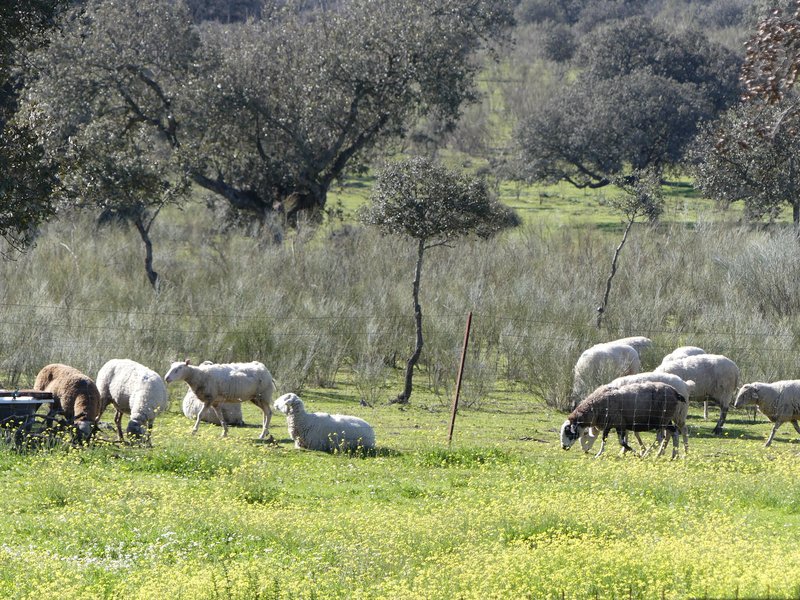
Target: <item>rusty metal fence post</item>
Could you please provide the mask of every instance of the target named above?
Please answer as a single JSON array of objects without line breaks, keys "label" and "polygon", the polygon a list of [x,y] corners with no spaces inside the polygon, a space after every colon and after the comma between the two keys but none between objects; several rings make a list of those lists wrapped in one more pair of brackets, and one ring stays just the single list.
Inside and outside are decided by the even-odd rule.
[{"label": "rusty metal fence post", "polygon": [[467,317],[466,327],[459,368],[456,384],[455,395],[452,406],[450,426],[448,436],[448,447],[450,447],[452,440],[460,393],[461,384],[464,370],[466,354],[467,351],[472,319],[472,312],[470,311]]}]

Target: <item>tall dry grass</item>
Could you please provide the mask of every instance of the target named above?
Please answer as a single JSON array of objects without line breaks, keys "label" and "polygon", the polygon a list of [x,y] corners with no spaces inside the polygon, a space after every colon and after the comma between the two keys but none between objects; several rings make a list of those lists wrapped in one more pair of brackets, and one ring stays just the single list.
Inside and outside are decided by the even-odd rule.
[{"label": "tall dry grass", "polygon": [[[393,395],[384,385],[410,354],[414,340],[412,299],[414,243],[339,224],[291,233],[280,243],[219,230],[204,209],[162,215],[154,228],[155,266],[163,281],[156,294],[146,280],[137,234],[123,229],[97,230],[87,215],[71,215],[46,227],[33,250],[14,261],[0,262],[0,384],[10,387],[30,385],[41,365],[64,361],[92,374],[109,358],[128,357],[164,372],[171,361],[181,359],[225,361],[261,360],[271,369],[283,391],[334,385],[341,376],[354,380],[364,400],[373,403]],[[602,330],[594,328],[595,314],[619,232],[530,226],[489,241],[469,241],[431,251],[424,268],[421,293],[425,338],[421,367],[426,376],[415,380],[446,398],[451,396],[468,312],[475,314],[464,388],[469,403],[477,406],[490,388],[513,384],[544,398],[553,406],[565,407],[575,360],[583,349],[601,340],[644,334],[656,342],[644,365],[650,368],[675,346],[690,344],[727,355],[740,365],[744,381],[800,377],[796,339],[800,323],[800,244],[794,231],[777,227],[765,230],[720,223],[700,223],[695,228],[637,225],[623,251]]]}]

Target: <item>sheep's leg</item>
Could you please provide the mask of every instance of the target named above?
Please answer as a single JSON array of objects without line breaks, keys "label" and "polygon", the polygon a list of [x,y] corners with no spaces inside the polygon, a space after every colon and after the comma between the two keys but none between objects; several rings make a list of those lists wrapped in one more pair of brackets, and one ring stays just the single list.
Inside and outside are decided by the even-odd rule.
[{"label": "sheep's leg", "polygon": [[252,402],[258,406],[262,411],[263,415],[262,424],[262,430],[259,439],[264,439],[267,435],[272,415],[272,411],[269,404],[269,400],[265,400],[259,397],[258,399],[253,399]]},{"label": "sheep's leg", "polygon": [[603,452],[605,448],[607,437],[610,431],[610,429],[604,429],[601,441],[601,446],[599,452],[595,455],[595,459],[596,458],[600,457]]},{"label": "sheep's leg", "polygon": [[114,421],[116,428],[117,433],[118,441],[123,441],[123,433],[121,425],[123,413],[119,408],[115,406],[115,414]]},{"label": "sheep's leg", "polygon": [[685,454],[688,454],[688,425],[684,423],[681,428],[681,432],[683,440],[685,452]]},{"label": "sheep's leg", "polygon": [[728,412],[728,407],[727,403],[720,403],[720,415],[717,423],[713,431],[713,435],[720,435]]},{"label": "sheep's leg", "polygon": [[673,444],[673,451],[671,459],[673,460],[677,457],[678,453],[678,430],[677,426],[672,430]]},{"label": "sheep's leg", "polygon": [[769,447],[773,440],[777,430],[783,422],[777,421],[774,424],[770,434],[765,444],[765,447]]},{"label": "sheep's leg", "polygon": [[619,442],[623,450],[623,454],[627,451],[635,452],[628,443],[627,438],[627,431],[623,429],[622,431],[618,430],[618,436]]},{"label": "sheep's leg", "polygon": [[798,425],[798,421],[796,420],[792,420],[791,422],[797,432],[800,434],[800,425]]},{"label": "sheep's leg", "polygon": [[195,424],[192,430],[192,435],[196,434],[199,428],[200,420],[201,422],[201,417],[204,411],[207,410],[207,405],[204,404],[204,408],[199,411],[198,412],[196,419]]},{"label": "sheep's leg", "polygon": [[217,416],[219,420],[223,430],[221,437],[226,437],[228,433],[228,426],[225,420],[223,411],[222,411],[215,405],[210,406]]}]

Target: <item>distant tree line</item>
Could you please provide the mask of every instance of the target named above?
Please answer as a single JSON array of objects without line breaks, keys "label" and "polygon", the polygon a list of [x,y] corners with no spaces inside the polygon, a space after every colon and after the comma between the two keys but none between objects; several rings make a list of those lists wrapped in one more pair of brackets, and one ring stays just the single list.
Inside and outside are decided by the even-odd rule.
[{"label": "distant tree line", "polygon": [[[327,193],[336,182],[377,165],[379,158],[452,144],[486,159],[496,176],[538,182],[566,181],[582,188],[616,185],[638,190],[645,181],[667,182],[671,173],[690,172],[706,194],[724,201],[744,201],[753,219],[772,215],[782,203],[797,203],[793,176],[797,123],[793,85],[797,34],[795,2],[762,0],[587,0],[340,0],[336,1],[252,0],[120,0],[24,0],[1,7],[0,123],[3,137],[0,147],[0,234],[15,247],[25,247],[40,222],[52,217],[61,205],[95,209],[103,222],[116,220],[134,224],[148,249],[150,226],[164,205],[182,202],[192,187],[205,188],[227,208],[230,219],[263,222],[278,214],[289,221],[326,210]],[[478,75],[490,77],[503,102],[480,115]],[[756,84],[758,76],[785,84],[778,97]],[[746,56],[737,44],[748,37],[753,38]],[[150,281],[158,281],[152,264],[147,264]]]}]

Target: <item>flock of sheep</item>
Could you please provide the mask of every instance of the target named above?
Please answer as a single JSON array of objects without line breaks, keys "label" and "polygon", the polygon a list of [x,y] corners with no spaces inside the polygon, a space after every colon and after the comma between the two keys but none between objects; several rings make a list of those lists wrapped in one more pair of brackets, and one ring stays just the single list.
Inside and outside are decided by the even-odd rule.
[{"label": "flock of sheep", "polygon": [[[603,453],[610,430],[616,429],[623,453],[630,450],[627,435],[632,430],[643,448],[640,431],[656,431],[662,454],[670,434],[673,441],[673,459],[678,453],[678,434],[683,436],[684,450],[688,452],[688,399],[703,400],[707,419],[707,401],[717,402],[721,410],[713,432],[720,435],[731,403],[735,408],[754,405],[775,424],[765,444],[770,446],[779,427],[788,420],[800,434],[800,380],[750,383],[740,386],[740,371],[734,362],[723,355],[707,353],[697,346],[682,346],[663,358],[661,364],[652,371],[642,372],[641,353],[653,345],[650,339],[638,336],[598,344],[583,352],[574,368],[573,400],[574,408],[560,429],[561,445],[568,450],[578,439],[587,453],[601,431],[603,440],[597,456]],[[277,387],[267,368],[260,362],[216,364],[208,361],[194,366],[187,360],[173,363],[164,377],[147,367],[130,359],[112,359],[102,366],[95,381],[70,365],[48,364],[37,375],[33,389],[52,393],[51,413],[61,412],[75,426],[83,439],[90,440],[105,409],[112,404],[116,411],[114,420],[118,439],[123,441],[122,417],[129,414],[128,436],[148,436],[157,415],[168,407],[167,384],[182,380],[189,386],[183,403],[183,413],[194,420],[193,434],[202,420],[218,423],[226,436],[229,424],[242,424],[241,402],[251,401],[264,413],[259,438],[275,442],[269,431],[273,408],[286,416],[289,435],[297,448],[328,451],[375,448],[375,431],[365,420],[352,416],[307,412],[301,399],[291,392],[271,401]]]},{"label": "flock of sheep", "polygon": [[641,352],[653,345],[647,337],[636,336],[598,344],[583,352],[575,365],[572,398],[575,406],[560,430],[562,448],[569,449],[578,439],[587,453],[602,430],[602,444],[597,456],[603,453],[607,436],[612,429],[616,430],[623,453],[633,449],[628,445],[627,432],[633,431],[644,449],[639,432],[656,430],[661,444],[659,454],[663,453],[667,438],[664,434],[671,434],[673,441],[673,458],[677,455],[678,433],[683,435],[684,449],[688,453],[688,428],[686,422],[689,399],[703,400],[704,404],[704,418],[708,418],[707,403],[711,400],[720,406],[719,417],[713,431],[715,435],[721,434],[731,402],[735,408],[755,405],[774,425],[765,445],[770,445],[778,428],[788,420],[800,434],[800,380],[787,380],[770,383],[754,382],[740,386],[740,373],[736,363],[723,355],[707,353],[697,346],[683,346],[664,357],[660,365],[652,371],[641,373]]},{"label": "flock of sheep", "polygon": [[[272,407],[286,415],[289,435],[297,448],[328,451],[340,450],[373,449],[375,445],[375,433],[365,420],[352,416],[307,412],[301,399],[293,392],[279,397],[272,406],[272,397],[276,389],[272,376],[261,362],[219,364],[207,362],[194,366],[188,360],[173,363],[164,377],[144,365],[129,359],[112,359],[103,365],[94,380],[73,367],[62,364],[50,364],[40,370],[34,384],[34,390],[50,392],[54,400],[50,410],[51,414],[60,413],[75,426],[83,439],[88,441],[97,429],[101,415],[110,404],[117,410],[114,419],[118,440],[123,441],[122,416],[129,415],[127,430],[129,436],[148,436],[158,414],[168,408],[167,384],[178,381],[185,381],[189,388],[183,404],[184,414],[196,421],[191,432],[196,433],[202,419],[222,425],[222,436],[227,436],[228,424],[241,424],[241,402],[252,401],[263,413],[262,429],[259,438],[275,441],[268,431],[272,415]],[[238,409],[238,414],[231,411],[232,406]]]}]

